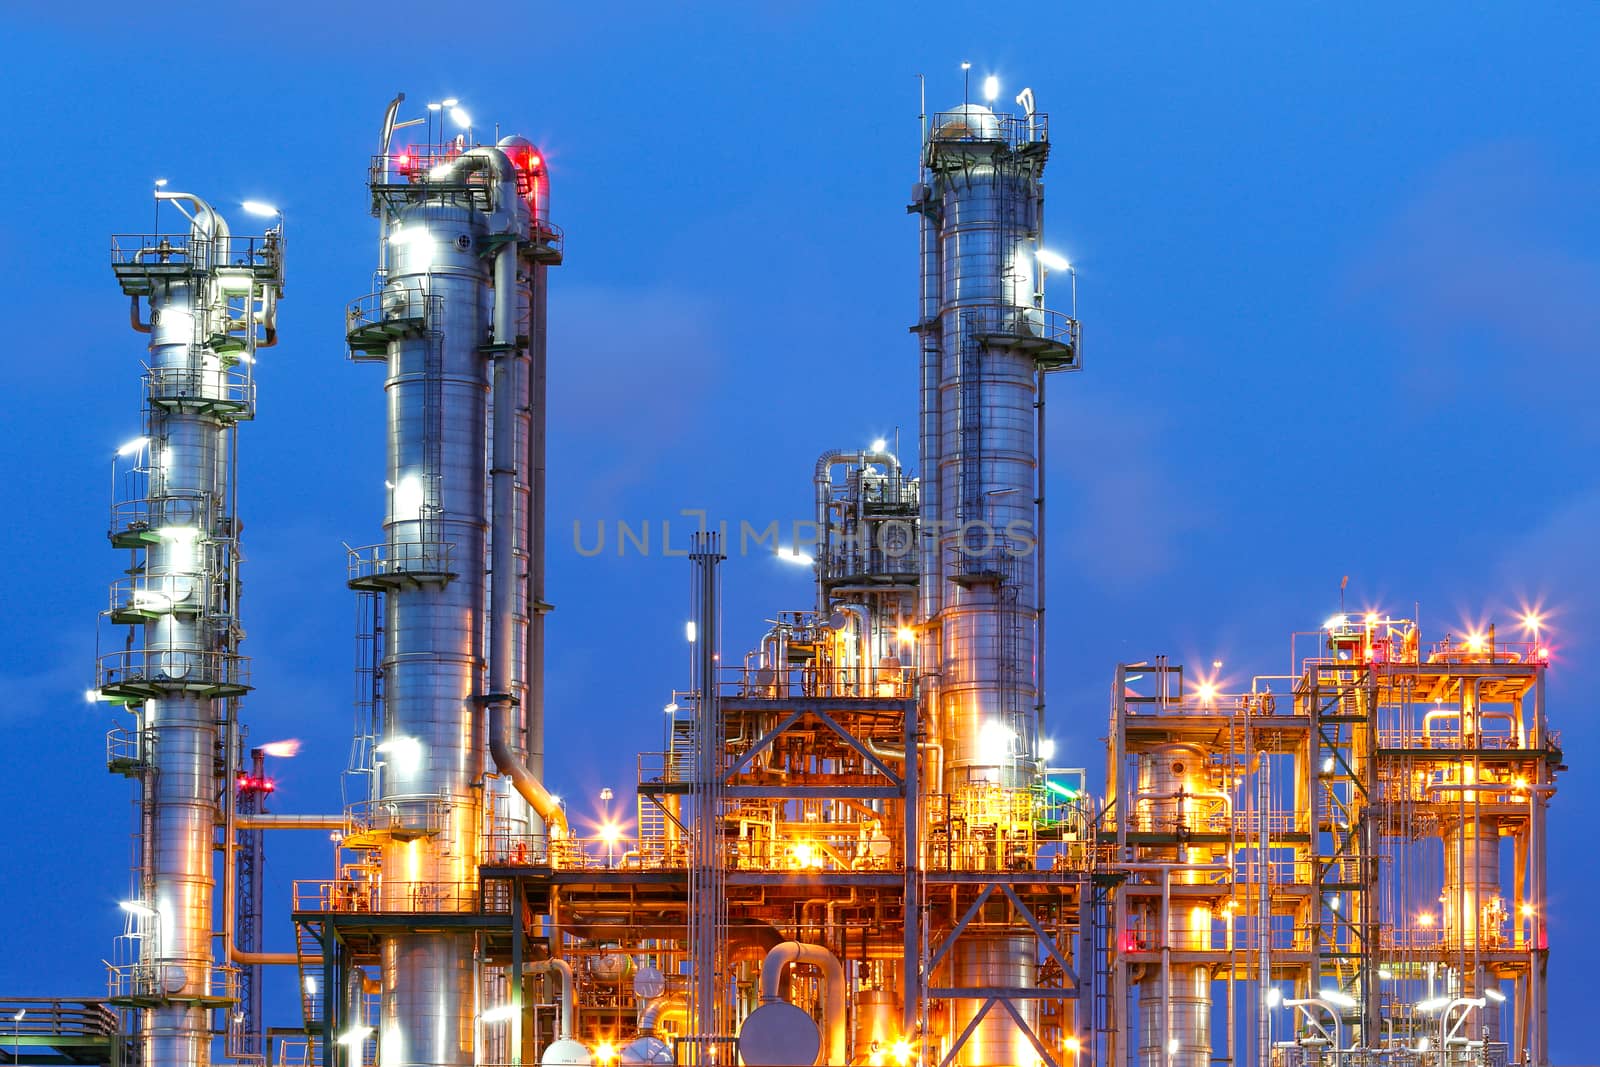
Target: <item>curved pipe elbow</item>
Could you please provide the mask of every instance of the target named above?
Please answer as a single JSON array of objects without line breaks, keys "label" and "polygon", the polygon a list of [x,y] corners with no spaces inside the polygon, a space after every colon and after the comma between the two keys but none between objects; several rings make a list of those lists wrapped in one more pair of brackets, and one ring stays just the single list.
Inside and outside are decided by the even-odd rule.
[{"label": "curved pipe elbow", "polygon": [[557,1039],[571,1040],[573,1033],[574,1025],[574,982],[572,967],[564,959],[550,959],[530,966],[529,970],[535,973],[555,973],[558,977],[560,985],[560,1008]]},{"label": "curved pipe elbow", "polygon": [[139,297],[135,295],[130,295],[130,325],[133,330],[140,333],[147,334],[152,332],[152,325],[141,321],[139,306]]},{"label": "curved pipe elbow", "polygon": [[826,1064],[846,1063],[846,1017],[845,1006],[846,992],[843,968],[835,956],[823,946],[792,941],[787,941],[773,947],[763,960],[760,983],[762,1003],[774,1003],[781,999],[779,992],[782,974],[789,965],[799,963],[816,967],[821,972],[824,997],[824,1026],[826,1030]]},{"label": "curved pipe elbow", "polygon": [[565,813],[555,798],[512,751],[505,738],[504,704],[497,701],[490,706],[490,753],[497,771],[509,779],[518,793],[546,823],[553,839],[567,836],[569,828]]}]

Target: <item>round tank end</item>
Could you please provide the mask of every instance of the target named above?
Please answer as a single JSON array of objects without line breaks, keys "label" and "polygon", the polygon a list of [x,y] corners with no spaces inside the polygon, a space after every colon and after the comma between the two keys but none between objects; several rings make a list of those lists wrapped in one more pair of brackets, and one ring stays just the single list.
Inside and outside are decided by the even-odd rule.
[{"label": "round tank end", "polygon": [[540,1061],[543,1067],[592,1067],[593,1060],[588,1048],[581,1043],[570,1039],[558,1039],[546,1047]]},{"label": "round tank end", "polygon": [[821,1050],[821,1035],[816,1023],[806,1012],[791,1004],[779,1001],[762,1005],[749,1015],[739,1033],[738,1049],[743,1062],[750,1067],[776,1067],[815,1064]]}]

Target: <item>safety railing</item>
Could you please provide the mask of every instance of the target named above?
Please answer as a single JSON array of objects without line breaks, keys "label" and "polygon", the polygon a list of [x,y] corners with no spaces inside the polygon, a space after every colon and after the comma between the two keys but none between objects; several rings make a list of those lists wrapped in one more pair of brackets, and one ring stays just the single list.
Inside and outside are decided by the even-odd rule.
[{"label": "safety railing", "polygon": [[123,964],[106,963],[108,1000],[155,1000],[234,1001],[238,999],[239,970],[233,967],[196,962],[158,960]]},{"label": "safety railing", "polygon": [[1429,1041],[1427,1048],[1422,1048],[1420,1039],[1414,1046],[1396,1042],[1384,1048],[1336,1050],[1315,1045],[1302,1045],[1294,1041],[1279,1042],[1272,1048],[1271,1067],[1510,1067],[1509,1046],[1505,1043],[1490,1042],[1486,1044],[1475,1041],[1441,1049],[1436,1040]]},{"label": "safety railing", "polygon": [[1310,814],[1291,811],[1256,812],[1234,811],[1231,821],[1232,830],[1238,835],[1253,837],[1264,831],[1270,835],[1309,831]]},{"label": "safety railing", "polygon": [[106,758],[108,767],[117,770],[131,770],[145,766],[146,758],[140,739],[139,731],[123,727],[115,727],[106,734]]},{"label": "safety railing", "polygon": [[163,267],[186,266],[199,271],[219,267],[250,267],[276,270],[276,261],[281,245],[275,236],[251,235],[196,239],[191,232],[159,234],[119,234],[111,236],[111,259],[114,267]]},{"label": "safety railing", "polygon": [[388,342],[397,338],[420,335],[438,320],[442,304],[442,298],[430,296],[420,282],[402,283],[397,282],[352,301],[346,307],[346,339],[351,351],[351,358],[358,361],[386,358]]},{"label": "safety railing", "polygon": [[354,587],[390,584],[410,580],[435,580],[453,575],[454,544],[450,542],[430,541],[410,541],[397,543],[382,543],[348,548],[347,583]]},{"label": "safety railing", "polygon": [[788,667],[777,669],[753,666],[723,667],[719,673],[719,690],[722,696],[761,699],[805,698],[876,699],[904,700],[914,696],[915,672],[910,666],[806,667]]},{"label": "safety railing", "polygon": [[200,574],[166,575],[139,574],[120,578],[112,583],[109,590],[109,614],[113,621],[121,622],[167,615],[194,615],[205,611],[208,605],[206,576]]},{"label": "safety railing", "polygon": [[351,833],[402,833],[410,837],[432,836],[442,832],[447,828],[454,805],[449,799],[432,794],[420,796],[395,797],[357,802],[345,807]]},{"label": "safety railing", "polygon": [[929,127],[930,141],[936,144],[988,142],[997,142],[1015,148],[1034,143],[1048,142],[1048,115],[1044,113],[1022,114],[995,112],[983,107],[970,106],[966,109],[933,113]]},{"label": "safety railing", "polygon": [[160,691],[183,690],[201,692],[242,692],[250,687],[249,660],[245,657],[230,652],[150,649],[132,649],[103,654],[97,662],[97,687],[104,693],[115,695],[151,695]]},{"label": "safety railing", "polygon": [[210,525],[214,510],[212,494],[196,491],[173,491],[158,497],[141,496],[113,502],[107,534],[114,541],[135,536],[146,542],[155,540],[162,530],[177,527],[205,528]]},{"label": "safety railing", "polygon": [[168,367],[148,369],[143,378],[146,399],[154,406],[180,407],[227,413],[247,417],[255,408],[256,388],[249,364],[241,362],[230,365],[199,369]]},{"label": "safety railing", "polygon": [[294,910],[302,912],[458,913],[476,911],[479,897],[476,881],[363,881],[352,879],[298,880],[293,883]]},{"label": "safety railing", "polygon": [[34,1038],[43,1037],[112,1038],[118,1034],[118,1017],[116,1012],[102,1001],[94,999],[70,999],[39,997],[0,997],[0,1048],[7,1044],[6,1037]]}]

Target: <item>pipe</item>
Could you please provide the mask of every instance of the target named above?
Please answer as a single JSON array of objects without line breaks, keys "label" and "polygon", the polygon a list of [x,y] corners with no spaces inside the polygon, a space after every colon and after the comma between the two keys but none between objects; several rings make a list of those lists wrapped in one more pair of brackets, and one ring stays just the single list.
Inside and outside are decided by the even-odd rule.
[{"label": "pipe", "polygon": [[529,966],[528,971],[536,974],[555,973],[560,980],[558,1031],[556,1036],[558,1040],[572,1040],[574,1025],[574,985],[572,967],[564,959],[551,959]]},{"label": "pipe", "polygon": [[344,814],[291,814],[260,813],[247,815],[235,815],[234,825],[236,829],[251,830],[343,830],[348,827],[348,820]]},{"label": "pipe", "polygon": [[689,1013],[686,995],[680,992],[669,994],[654,998],[648,1002],[639,1018],[638,1027],[641,1036],[651,1036],[659,1023],[668,1019],[677,1019],[682,1023],[687,1021]]},{"label": "pipe", "polygon": [[763,1004],[777,1002],[782,999],[778,991],[782,975],[788,965],[798,963],[813,966],[821,971],[824,996],[823,1024],[826,1030],[825,1063],[842,1064],[846,1062],[847,1049],[846,989],[844,971],[836,957],[822,946],[788,940],[772,948],[763,961],[761,976],[761,996]]},{"label": "pipe", "polygon": [[829,517],[832,489],[831,467],[840,463],[854,463],[859,467],[871,463],[882,463],[898,476],[900,469],[898,458],[890,453],[870,450],[837,448],[827,450],[820,455],[814,467],[814,478],[817,536],[819,541],[815,564],[818,578],[818,614],[826,617],[829,613],[827,594],[822,583],[831,549],[831,526]]},{"label": "pipe", "polygon": [[133,330],[139,333],[148,334],[152,331],[151,325],[141,321],[139,306],[139,297],[135,295],[130,295],[130,325]]},{"label": "pipe", "polygon": [[[515,601],[515,547],[511,532],[515,480],[517,472],[515,449],[515,399],[510,346],[515,346],[516,242],[506,242],[497,250],[494,265],[493,343],[498,346],[492,377],[494,439],[492,444],[491,477],[494,530],[491,569],[490,642],[491,653],[489,691],[483,698],[489,712],[488,730],[491,756],[495,766],[552,831],[552,836],[565,836],[569,828],[558,802],[509,745],[506,712],[514,700],[511,690]],[[492,172],[496,189],[491,219],[502,233],[520,233],[526,229],[526,206],[517,194],[513,166],[500,149],[480,148],[466,153],[453,167]]]}]

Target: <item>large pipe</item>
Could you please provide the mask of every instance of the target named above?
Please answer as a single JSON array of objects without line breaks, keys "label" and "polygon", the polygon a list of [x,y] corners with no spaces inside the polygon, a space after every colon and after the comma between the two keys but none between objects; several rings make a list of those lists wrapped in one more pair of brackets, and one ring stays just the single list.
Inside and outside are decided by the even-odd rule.
[{"label": "large pipe", "polygon": [[763,1003],[773,1003],[781,1000],[780,985],[784,970],[791,964],[805,964],[815,967],[821,972],[824,997],[823,1023],[826,1033],[825,1064],[845,1064],[847,1051],[846,986],[843,968],[835,956],[822,946],[788,941],[771,948],[763,961],[761,975],[761,997]]},{"label": "large pipe", "polygon": [[532,965],[527,969],[534,974],[551,973],[557,975],[560,987],[559,998],[558,1032],[556,1036],[558,1040],[569,1040],[573,1038],[575,1011],[574,978],[571,966],[563,959],[552,958]]},{"label": "large pipe", "polygon": [[256,813],[236,816],[234,822],[235,828],[245,830],[345,830],[348,825],[348,818],[343,814],[296,814]]},{"label": "large pipe", "polygon": [[[493,764],[554,833],[565,836],[569,826],[558,802],[512,747],[507,719],[512,700],[516,602],[514,493],[519,464],[515,446],[516,400],[512,352],[516,345],[517,242],[507,240],[497,251],[494,264],[494,300],[492,340],[496,350],[492,375],[493,427],[491,478],[493,525],[490,601],[490,688],[484,699],[489,711],[488,733]],[[465,154],[458,165],[465,171],[488,170],[494,178],[494,219],[500,233],[522,234],[527,230],[527,207],[517,192],[513,164],[499,148],[479,148]],[[528,664],[530,677],[538,667]]]},{"label": "large pipe", "polygon": [[820,455],[814,467],[814,480],[816,536],[819,540],[816,549],[816,565],[818,576],[818,613],[826,618],[830,609],[825,585],[821,580],[826,574],[831,561],[832,541],[830,515],[832,492],[832,467],[842,463],[855,464],[858,468],[870,463],[881,463],[888,467],[894,475],[898,476],[900,469],[898,458],[891,453],[865,449],[832,448],[825,451]]}]

